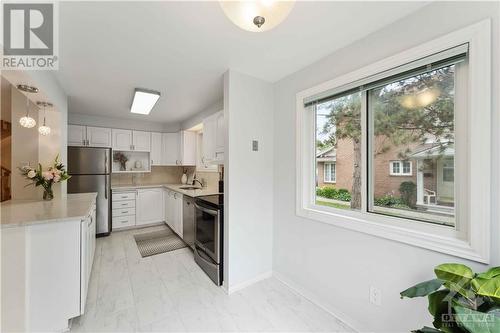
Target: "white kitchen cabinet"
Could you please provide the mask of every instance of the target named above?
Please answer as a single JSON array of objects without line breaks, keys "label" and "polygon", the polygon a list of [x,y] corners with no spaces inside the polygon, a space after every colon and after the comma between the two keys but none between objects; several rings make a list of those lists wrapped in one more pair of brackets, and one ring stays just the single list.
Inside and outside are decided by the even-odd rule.
[{"label": "white kitchen cabinet", "polygon": [[76,125],[68,125],[68,146],[79,146],[102,147],[112,147],[111,133],[111,128],[97,127],[86,126]]},{"label": "white kitchen cabinet", "polygon": [[75,125],[68,125],[68,146],[85,146],[86,144],[86,128],[85,126]]},{"label": "white kitchen cabinet", "polygon": [[136,223],[136,190],[126,190],[120,191],[114,190],[112,194],[112,230],[118,230],[122,228],[126,228],[135,227]]},{"label": "white kitchen cabinet", "polygon": [[183,195],[174,191],[166,190],[165,201],[164,205],[165,209],[165,221],[168,226],[177,234],[182,238],[183,236],[183,220],[182,222]]},{"label": "white kitchen cabinet", "polygon": [[87,145],[93,147],[112,147],[111,133],[111,129],[109,128],[97,127],[93,127],[87,126],[86,131]]},{"label": "white kitchen cabinet", "polygon": [[201,162],[204,164],[215,159],[216,132],[217,126],[215,114],[204,119],[203,124],[203,138]]},{"label": "white kitchen cabinet", "polygon": [[82,256],[80,264],[81,264],[80,271],[81,269],[80,306],[82,315],[85,311],[86,300],[94,256],[95,252],[96,238],[96,208],[94,204],[90,215],[81,222],[81,252]]},{"label": "white kitchen cabinet", "polygon": [[162,133],[163,152],[163,156],[162,161],[163,161],[163,165],[167,165],[172,166],[180,164],[179,155],[179,135],[176,133]]},{"label": "white kitchen cabinet", "polygon": [[225,126],[224,111],[219,111],[215,116],[216,131],[215,140],[215,156],[214,161],[219,164],[223,164],[224,160],[225,140],[226,133]]},{"label": "white kitchen cabinet", "polygon": [[224,111],[220,111],[204,119],[203,124],[203,146],[202,165],[215,164],[223,164],[224,160],[225,132]]},{"label": "white kitchen cabinet", "polygon": [[112,129],[112,146],[113,150],[121,150],[128,151],[133,150],[132,131],[130,130],[116,129]]},{"label": "white kitchen cabinet", "polygon": [[152,133],[151,134],[151,152],[150,156],[151,160],[151,164],[152,166],[163,165],[163,137],[162,133],[158,133],[154,132]]},{"label": "white kitchen cabinet", "polygon": [[181,131],[178,133],[179,139],[179,144],[180,142],[179,149],[180,149],[179,154],[179,161],[178,165],[195,166],[196,164],[196,132],[186,131]]},{"label": "white kitchen cabinet", "polygon": [[160,222],[164,221],[164,213],[163,209],[164,205],[163,192],[162,188],[145,188],[137,190],[136,209],[136,225],[142,225]]},{"label": "white kitchen cabinet", "polygon": [[140,151],[149,152],[151,149],[151,134],[150,132],[140,131],[132,131],[132,140],[133,150],[136,151]]}]

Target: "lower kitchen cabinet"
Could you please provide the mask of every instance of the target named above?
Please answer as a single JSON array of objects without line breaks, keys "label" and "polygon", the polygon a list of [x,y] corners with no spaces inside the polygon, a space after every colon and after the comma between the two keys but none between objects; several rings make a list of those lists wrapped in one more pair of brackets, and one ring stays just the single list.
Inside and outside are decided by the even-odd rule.
[{"label": "lower kitchen cabinet", "polygon": [[142,225],[160,222],[164,221],[163,200],[163,188],[146,188],[137,190],[136,209],[136,225]]},{"label": "lower kitchen cabinet", "polygon": [[112,198],[112,230],[118,230],[124,228],[134,227],[136,224],[136,190],[125,190],[123,191],[113,191]]},{"label": "lower kitchen cabinet", "polygon": [[165,209],[165,221],[168,226],[177,234],[183,239],[183,218],[182,214],[183,206],[183,195],[174,191],[166,190],[165,201],[164,205]]}]

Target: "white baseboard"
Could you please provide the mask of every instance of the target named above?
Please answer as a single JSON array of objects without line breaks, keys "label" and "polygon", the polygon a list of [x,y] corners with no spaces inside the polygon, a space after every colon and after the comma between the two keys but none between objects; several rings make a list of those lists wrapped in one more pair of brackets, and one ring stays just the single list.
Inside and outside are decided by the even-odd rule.
[{"label": "white baseboard", "polygon": [[318,299],[318,297],[309,291],[287,278],[283,275],[273,270],[273,277],[275,278],[284,284],[297,294],[307,299],[311,302],[318,306],[333,316],[343,323],[347,328],[352,330],[356,332],[366,332],[366,330],[362,329],[362,325],[355,320],[341,312],[329,305],[324,304],[323,302]]},{"label": "white baseboard", "polygon": [[227,294],[231,294],[238,291],[250,286],[256,283],[269,278],[273,275],[272,271],[268,271],[253,278],[238,284],[234,286],[228,287],[225,284],[223,287]]}]

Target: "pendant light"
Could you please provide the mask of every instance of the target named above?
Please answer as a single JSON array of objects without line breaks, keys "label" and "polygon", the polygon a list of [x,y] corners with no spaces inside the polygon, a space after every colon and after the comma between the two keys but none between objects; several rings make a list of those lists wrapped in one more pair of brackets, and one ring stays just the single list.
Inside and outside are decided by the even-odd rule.
[{"label": "pendant light", "polygon": [[37,104],[39,107],[43,107],[43,112],[44,110],[43,117],[43,125],[38,128],[39,133],[44,136],[49,135],[51,132],[51,128],[48,126],[46,126],[46,107],[51,107],[53,106],[51,103],[38,101]]},{"label": "pendant light", "polygon": [[226,16],[236,25],[245,30],[253,32],[261,32],[269,30],[275,27],[283,21],[284,21],[294,7],[294,1],[279,1],[267,0],[245,1],[228,1],[220,0],[220,4]]},{"label": "pendant light", "polygon": [[[34,118],[32,118],[29,114],[30,102],[28,97],[26,97],[26,115],[20,118],[19,122],[22,127],[28,128],[32,128],[36,126],[36,122]],[[18,89],[27,93],[36,93],[38,92],[38,88],[26,85],[21,84],[16,86]]]}]

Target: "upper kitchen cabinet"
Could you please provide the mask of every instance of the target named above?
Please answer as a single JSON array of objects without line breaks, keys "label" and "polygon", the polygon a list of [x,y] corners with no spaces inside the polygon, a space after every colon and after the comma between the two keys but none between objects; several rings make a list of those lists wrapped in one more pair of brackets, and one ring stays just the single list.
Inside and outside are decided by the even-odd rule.
[{"label": "upper kitchen cabinet", "polygon": [[112,146],[113,150],[133,150],[132,143],[132,131],[130,130],[116,129],[112,129]]},{"label": "upper kitchen cabinet", "polygon": [[163,134],[154,132],[152,133],[151,134],[151,152],[150,156],[151,160],[151,164],[152,166],[163,165],[164,162],[163,157]]},{"label": "upper kitchen cabinet", "polygon": [[180,144],[179,146],[180,150],[179,157],[179,165],[194,166],[196,165],[196,133],[189,131],[180,131],[178,135],[179,135],[179,140]]},{"label": "upper kitchen cabinet", "polygon": [[74,125],[68,125],[68,145],[71,146],[86,146],[86,126]]},{"label": "upper kitchen cabinet", "polygon": [[192,166],[196,165],[196,133],[188,131],[182,131],[175,133],[163,133],[162,141],[163,147],[163,165],[181,165]]},{"label": "upper kitchen cabinet", "polygon": [[109,128],[95,127],[91,127],[87,126],[86,130],[87,138],[87,142],[89,146],[94,147],[112,147],[111,133],[111,129]]},{"label": "upper kitchen cabinet", "polygon": [[76,125],[68,125],[68,146],[79,146],[102,147],[112,147],[111,133],[111,128],[96,127]]},{"label": "upper kitchen cabinet", "polygon": [[177,133],[162,133],[162,149],[163,153],[162,160],[162,164],[171,166],[175,165],[179,165],[179,137]]},{"label": "upper kitchen cabinet", "polygon": [[151,149],[151,134],[150,132],[140,131],[133,131],[133,150],[138,151],[142,151],[149,152]]},{"label": "upper kitchen cabinet", "polygon": [[112,129],[112,146],[114,150],[133,151],[138,151],[149,152],[151,149],[151,137],[150,132],[128,130],[118,129]]},{"label": "upper kitchen cabinet", "polygon": [[206,164],[206,163],[215,159],[216,132],[217,127],[215,115],[213,115],[208,117],[203,120],[203,130],[202,151],[201,160],[202,164]]},{"label": "upper kitchen cabinet", "polygon": [[206,118],[203,122],[203,153],[202,160],[203,164],[223,164],[224,160],[225,136],[225,128],[224,115],[223,111],[220,111]]},{"label": "upper kitchen cabinet", "polygon": [[225,128],[224,111],[219,111],[215,116],[216,131],[215,142],[215,161],[220,162],[221,162],[222,165],[224,161],[225,139],[225,132],[226,134]]}]

